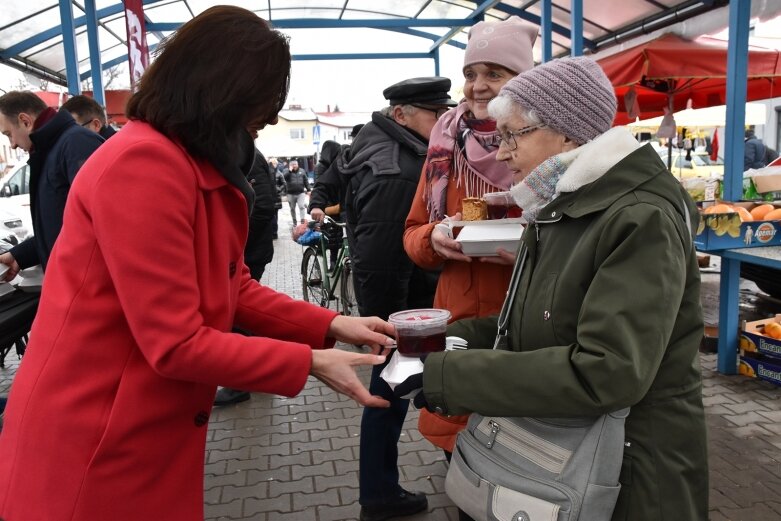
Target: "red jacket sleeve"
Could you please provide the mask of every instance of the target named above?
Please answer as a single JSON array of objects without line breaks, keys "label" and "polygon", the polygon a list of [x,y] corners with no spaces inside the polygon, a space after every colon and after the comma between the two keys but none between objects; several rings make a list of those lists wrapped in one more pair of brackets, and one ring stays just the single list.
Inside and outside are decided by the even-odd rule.
[{"label": "red jacket sleeve", "polygon": [[[225,324],[208,323],[202,311],[202,291],[216,274],[198,272],[197,254],[195,245],[197,213],[204,208],[198,197],[200,189],[192,172],[196,168],[184,154],[175,152],[170,145],[151,140],[128,147],[109,164],[92,188],[92,197],[85,201],[90,211],[98,246],[128,325],[137,345],[153,370],[168,378],[229,386],[246,390],[293,396],[304,387],[311,365],[311,347],[322,347],[326,325],[333,313],[323,310],[315,312],[307,303],[296,303],[266,288],[250,287],[244,279],[240,293],[238,315],[247,322],[264,323],[263,331],[278,338],[248,337],[228,332],[233,324],[234,317],[216,310],[214,316],[224,317]],[[154,198],[149,195],[149,180],[154,179]],[[122,204],[117,204],[117,194],[121,194]],[[149,239],[152,231],[158,240]]]}]

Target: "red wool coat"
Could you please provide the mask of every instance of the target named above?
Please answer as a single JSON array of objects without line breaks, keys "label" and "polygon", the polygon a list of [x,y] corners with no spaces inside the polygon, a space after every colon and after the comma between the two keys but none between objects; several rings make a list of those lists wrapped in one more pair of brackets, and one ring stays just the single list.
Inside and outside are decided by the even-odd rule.
[{"label": "red wool coat", "polygon": [[[333,312],[291,299],[251,280],[242,255],[248,224],[246,199],[209,164],[192,159],[183,149],[142,122],[132,122],[97,151],[82,168],[70,192],[63,227],[47,269],[41,302],[26,354],[13,384],[0,441],[0,516],[7,521],[132,521],[143,520],[194,521],[203,519],[203,462],[208,419],[217,384],[248,390],[293,396],[303,388],[311,365],[311,348],[323,348]],[[234,324],[256,332],[261,338],[229,333]]]}]

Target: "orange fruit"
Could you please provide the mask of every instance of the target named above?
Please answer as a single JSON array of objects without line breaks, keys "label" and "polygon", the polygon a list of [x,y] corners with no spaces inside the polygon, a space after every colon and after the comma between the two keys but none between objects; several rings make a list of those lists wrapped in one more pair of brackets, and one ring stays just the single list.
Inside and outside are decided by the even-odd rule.
[{"label": "orange fruit", "polygon": [[764,331],[765,335],[769,336],[775,339],[781,339],[781,324],[774,322],[770,322],[764,326]]},{"label": "orange fruit", "polygon": [[726,204],[721,203],[709,207],[704,210],[703,214],[716,214],[729,213],[734,211],[732,207]]},{"label": "orange fruit", "polygon": [[752,215],[747,209],[742,207],[737,206],[733,208],[739,214],[741,221],[742,222],[753,221],[754,219]]},{"label": "orange fruit", "polygon": [[781,208],[770,211],[766,214],[763,220],[781,220]]},{"label": "orange fruit", "polygon": [[766,214],[774,210],[776,208],[771,204],[762,204],[753,208],[750,212],[754,219],[758,221],[760,220],[764,220]]}]

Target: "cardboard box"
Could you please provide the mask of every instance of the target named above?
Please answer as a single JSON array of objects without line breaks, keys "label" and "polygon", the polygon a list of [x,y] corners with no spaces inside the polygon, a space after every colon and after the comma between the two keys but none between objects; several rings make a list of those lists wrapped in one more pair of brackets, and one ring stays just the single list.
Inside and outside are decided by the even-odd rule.
[{"label": "cardboard box", "polygon": [[765,325],[771,322],[781,322],[781,313],[772,318],[744,323],[742,329],[739,341],[739,346],[742,354],[752,353],[775,359],[775,362],[781,364],[781,340],[773,338],[764,334],[763,329]]},{"label": "cardboard box", "polygon": [[781,191],[781,166],[769,166],[762,169],[756,170],[752,176],[757,192],[762,193]]},{"label": "cardboard box", "polygon": [[[737,212],[716,214],[703,214],[694,240],[696,248],[702,251],[742,248],[748,247],[781,245],[781,221],[754,221],[742,222]],[[740,206],[750,210],[759,204],[766,204],[768,203],[737,202],[728,204],[735,206]]]},{"label": "cardboard box", "polygon": [[497,256],[496,250],[500,248],[510,252],[515,252],[518,248],[523,230],[523,226],[515,218],[489,221],[473,221],[465,222],[456,240],[462,244],[462,251],[465,255],[473,257],[492,256]]},{"label": "cardboard box", "polygon": [[765,380],[781,387],[781,362],[775,359],[765,358],[760,356],[740,355],[738,365],[738,373],[742,375]]}]

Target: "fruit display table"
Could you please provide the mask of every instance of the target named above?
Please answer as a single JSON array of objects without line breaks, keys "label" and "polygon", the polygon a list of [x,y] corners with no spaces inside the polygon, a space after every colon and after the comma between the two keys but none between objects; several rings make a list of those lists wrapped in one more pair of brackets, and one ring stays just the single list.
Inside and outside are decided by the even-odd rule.
[{"label": "fruit display table", "polygon": [[781,246],[765,246],[717,251],[710,251],[709,254],[722,256],[719,304],[718,370],[723,374],[734,374],[737,370],[737,354],[739,331],[740,327],[737,310],[740,268],[740,262],[746,262],[781,270]]}]

